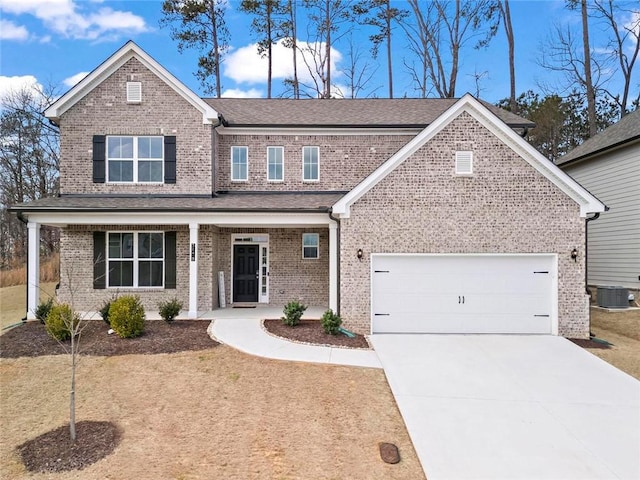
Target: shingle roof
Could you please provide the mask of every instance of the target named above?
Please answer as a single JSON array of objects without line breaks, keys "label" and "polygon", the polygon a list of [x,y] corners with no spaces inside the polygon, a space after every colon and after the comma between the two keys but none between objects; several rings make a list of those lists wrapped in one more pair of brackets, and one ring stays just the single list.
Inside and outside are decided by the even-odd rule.
[{"label": "shingle roof", "polygon": [[281,212],[327,212],[336,201],[343,196],[344,192],[285,192],[279,193],[264,192],[246,193],[224,193],[216,197],[174,196],[159,197],[155,196],[97,195],[93,196],[73,195],[45,198],[12,206],[10,210],[18,212],[79,212],[85,211],[159,212],[226,212],[233,211],[258,212],[262,211]]},{"label": "shingle roof", "polygon": [[640,109],[626,115],[619,121],[586,141],[556,161],[556,165],[560,165],[596,154],[611,148],[619,146],[640,139]]},{"label": "shingle roof", "polygon": [[[229,126],[269,126],[280,127],[315,126],[332,127],[426,127],[455,103],[458,99],[304,99],[297,100],[289,99],[258,99],[207,98],[202,99],[220,113]],[[510,112],[485,102],[481,102],[512,128],[532,128],[535,124]]]}]

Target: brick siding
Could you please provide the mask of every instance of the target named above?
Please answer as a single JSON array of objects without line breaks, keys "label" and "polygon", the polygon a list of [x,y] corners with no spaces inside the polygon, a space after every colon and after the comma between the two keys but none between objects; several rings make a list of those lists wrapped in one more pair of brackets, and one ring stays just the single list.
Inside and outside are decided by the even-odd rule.
[{"label": "brick siding", "polygon": [[[370,332],[370,253],[558,253],[558,310],[560,335],[583,338],[588,336],[588,303],[584,288],[584,219],[579,217],[579,206],[470,116],[463,113],[352,206],[350,218],[341,221],[341,311],[346,327],[362,333]],[[456,176],[454,172],[455,150],[472,150],[474,154],[474,174],[470,177]],[[570,251],[576,247],[580,255],[576,263],[570,257]],[[358,248],[364,248],[364,261],[358,261],[355,254]]]}]

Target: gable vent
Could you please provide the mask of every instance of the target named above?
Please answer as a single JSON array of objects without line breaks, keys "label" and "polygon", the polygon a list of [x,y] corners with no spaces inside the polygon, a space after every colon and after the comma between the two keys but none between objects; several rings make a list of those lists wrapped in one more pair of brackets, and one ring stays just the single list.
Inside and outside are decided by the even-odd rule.
[{"label": "gable vent", "polygon": [[141,103],[142,95],[141,82],[127,82],[126,86],[127,102],[130,103]]},{"label": "gable vent", "polygon": [[469,175],[473,173],[473,151],[457,151],[455,158],[455,173],[461,175]]}]

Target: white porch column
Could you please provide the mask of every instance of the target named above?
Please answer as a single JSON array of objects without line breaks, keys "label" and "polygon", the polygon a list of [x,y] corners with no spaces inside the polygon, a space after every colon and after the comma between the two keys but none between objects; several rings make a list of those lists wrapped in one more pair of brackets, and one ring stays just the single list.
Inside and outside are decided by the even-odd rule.
[{"label": "white porch column", "polygon": [[193,319],[197,318],[198,285],[198,243],[199,223],[189,223],[190,235],[189,266],[189,305],[188,318]]},{"label": "white porch column", "polygon": [[337,223],[333,222],[329,224],[329,302],[329,306],[333,311],[337,313],[338,307],[338,290],[339,286],[338,284],[339,280],[338,275],[338,254]]},{"label": "white porch column", "polygon": [[32,222],[28,222],[27,226],[28,232],[28,254],[27,277],[27,319],[32,320],[36,320],[35,311],[39,302],[39,295],[40,291],[39,282],[39,264],[40,242],[40,224]]}]

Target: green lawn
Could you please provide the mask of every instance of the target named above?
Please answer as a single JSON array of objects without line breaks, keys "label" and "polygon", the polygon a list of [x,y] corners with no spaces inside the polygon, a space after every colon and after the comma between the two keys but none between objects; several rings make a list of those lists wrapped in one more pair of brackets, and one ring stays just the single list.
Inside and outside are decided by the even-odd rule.
[{"label": "green lawn", "polygon": [[[9,325],[17,323],[25,316],[26,310],[26,285],[15,286],[0,288],[0,327],[3,328]],[[54,295],[56,282],[41,283],[41,301],[45,300]]]}]

